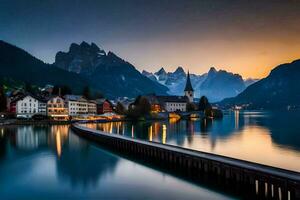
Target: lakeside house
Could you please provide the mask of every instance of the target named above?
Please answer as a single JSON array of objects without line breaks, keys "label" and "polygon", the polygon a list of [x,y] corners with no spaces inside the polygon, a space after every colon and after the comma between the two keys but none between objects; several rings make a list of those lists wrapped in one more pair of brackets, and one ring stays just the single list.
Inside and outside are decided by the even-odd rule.
[{"label": "lakeside house", "polygon": [[68,111],[63,98],[59,96],[54,96],[49,99],[47,103],[47,115],[52,118],[55,119],[60,119],[65,120],[69,118]]},{"label": "lakeside house", "polygon": [[45,115],[46,117],[47,113],[47,100],[43,98],[38,98],[38,113],[42,115]]},{"label": "lakeside house", "polygon": [[15,111],[17,117],[22,118],[31,118],[32,116],[37,114],[46,115],[46,101],[43,100],[33,96],[34,95],[25,95],[11,102],[10,110],[13,111]]},{"label": "lakeside house", "polygon": [[187,103],[189,102],[189,98],[186,96],[157,96],[158,100],[160,103],[160,104],[163,109],[162,111],[170,112],[174,112],[178,111],[185,112],[187,107]]},{"label": "lakeside house", "polygon": [[113,107],[111,103],[105,99],[97,100],[89,100],[79,95],[66,95],[62,97],[58,95],[56,96],[36,96],[29,94],[22,94],[18,95],[12,96],[8,99],[8,111],[13,114],[19,118],[31,118],[35,115],[42,115],[50,117],[51,119],[62,120],[66,120],[70,117],[92,116],[96,116],[98,114],[103,114],[109,112],[113,112]]},{"label": "lakeside house", "polygon": [[91,115],[96,115],[97,113],[97,102],[94,100],[88,100],[88,114]]},{"label": "lakeside house", "polygon": [[65,107],[67,108],[69,116],[74,116],[87,115],[88,113],[88,100],[83,97],[84,96],[76,95],[65,95],[64,97],[65,103]]},{"label": "lakeside house", "polygon": [[97,108],[97,114],[102,114],[109,113],[113,112],[113,106],[111,102],[109,100],[105,99],[98,99],[96,100]]},{"label": "lakeside house", "polygon": [[93,100],[88,100],[82,96],[78,95],[65,95],[64,98],[66,107],[68,110],[69,117],[70,116],[76,116],[89,115],[93,115],[97,114],[97,102]]}]

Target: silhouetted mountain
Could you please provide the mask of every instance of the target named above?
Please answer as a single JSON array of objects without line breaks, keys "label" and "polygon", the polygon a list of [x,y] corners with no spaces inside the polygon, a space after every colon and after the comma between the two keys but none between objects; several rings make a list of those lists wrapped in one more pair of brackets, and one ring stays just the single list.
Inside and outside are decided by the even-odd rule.
[{"label": "silhouetted mountain", "polygon": [[290,63],[280,65],[273,69],[269,75],[265,78],[251,85],[239,95],[233,98],[226,99],[220,103],[226,106],[248,104],[248,108],[255,109],[261,109],[259,108],[268,109],[292,109],[300,106],[300,60],[297,60]]},{"label": "silhouetted mountain", "polygon": [[[219,101],[225,98],[235,96],[241,92],[245,89],[245,85],[241,76],[237,74],[230,73],[223,70],[218,71],[214,68],[211,68],[208,73],[202,75],[190,74],[191,80],[195,93],[195,97],[198,98],[202,96],[207,96],[210,101],[214,102]],[[168,87],[169,89],[168,93],[171,95],[183,95],[183,92],[186,80],[186,74],[182,67],[178,67],[174,72],[170,72],[166,73],[164,69],[162,68],[157,72],[153,74],[145,71],[143,74],[152,80],[156,81]]]},{"label": "silhouetted mountain", "polygon": [[61,52],[61,51],[56,54],[55,61],[54,65],[58,66],[58,67],[68,71],[77,73],[86,74],[92,74],[96,68],[99,63],[105,58],[106,54],[106,52],[98,47],[98,46],[92,42],[90,46],[87,42],[83,42],[79,45],[75,43],[72,43],[69,49],[69,52]]},{"label": "silhouetted mountain", "polygon": [[211,68],[208,73],[207,77],[200,87],[200,94],[207,96],[210,101],[214,102],[219,101],[225,98],[232,97],[236,96],[246,88],[243,80],[241,76],[240,75],[231,73],[224,70],[219,70],[218,72],[215,68]]},{"label": "silhouetted mountain", "polygon": [[68,72],[58,68],[45,63],[38,59],[34,57],[25,51],[17,47],[0,40],[0,78],[2,79],[7,78],[19,81],[27,82],[36,85],[43,86],[47,84],[60,85],[67,85],[72,88],[73,92],[80,92],[84,86],[89,83],[81,76],[77,74]]},{"label": "silhouetted mountain", "polygon": [[123,96],[134,97],[141,94],[151,93],[162,94],[166,94],[167,88],[156,82],[150,80],[137,71],[133,65],[125,61],[110,51],[106,55],[106,52],[93,43],[90,45],[84,41],[80,45],[73,43],[70,47],[68,52],[58,52],[56,56],[55,65],[63,69],[80,74],[87,78],[92,85],[100,89],[106,96],[111,97]]}]

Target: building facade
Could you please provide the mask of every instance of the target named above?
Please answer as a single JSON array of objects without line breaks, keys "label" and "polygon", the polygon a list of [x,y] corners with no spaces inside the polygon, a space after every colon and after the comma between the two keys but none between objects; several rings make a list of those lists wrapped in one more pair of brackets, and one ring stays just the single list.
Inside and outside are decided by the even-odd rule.
[{"label": "building facade", "polygon": [[169,112],[173,112],[180,111],[185,112],[186,110],[187,103],[185,102],[166,102],[165,107],[165,109]]},{"label": "building facade", "polygon": [[162,111],[169,112],[185,112],[187,107],[187,104],[189,101],[188,97],[184,96],[157,96],[158,101],[160,102],[161,108],[163,108]]},{"label": "building facade", "polygon": [[81,96],[77,95],[65,95],[65,103],[67,110],[68,108],[68,113],[70,116],[74,116],[87,115],[89,114],[88,109],[89,104],[88,100]]},{"label": "building facade", "polygon": [[68,111],[65,105],[64,99],[59,96],[55,96],[51,98],[47,101],[47,115],[52,118],[55,119],[68,119]]},{"label": "building facade", "polygon": [[19,99],[15,102],[16,108],[15,106],[16,112],[16,116],[20,118],[30,118],[34,115],[39,113],[39,100],[29,95],[27,95]]},{"label": "building facade", "polygon": [[110,102],[106,99],[98,99],[96,100],[97,104],[97,114],[101,114],[113,112],[113,107],[111,103],[112,102]]},{"label": "building facade", "polygon": [[97,113],[97,105],[96,101],[92,100],[89,100],[88,103],[88,114],[91,115],[96,115]]},{"label": "building facade", "polygon": [[47,115],[47,101],[45,100],[39,100],[38,107],[38,113],[42,115]]}]

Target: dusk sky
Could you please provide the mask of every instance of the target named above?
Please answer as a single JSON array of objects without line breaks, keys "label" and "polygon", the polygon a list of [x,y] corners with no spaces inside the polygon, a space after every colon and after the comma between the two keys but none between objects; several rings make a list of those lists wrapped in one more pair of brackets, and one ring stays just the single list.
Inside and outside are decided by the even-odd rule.
[{"label": "dusk sky", "polygon": [[167,0],[161,1],[155,0],[141,1],[117,0],[108,1],[76,0],[68,1],[64,0],[58,1],[53,0],[49,1],[27,0],[20,1],[8,0],[0,0],[0,39],[25,49],[37,57],[48,63],[53,63],[56,52],[61,50],[66,51],[72,42],[80,43],[81,41],[94,42],[107,51],[112,51],[133,64],[140,70],[156,71],[163,66],[167,70],[175,70],[178,66],[182,66],[194,73],[203,73],[213,66],[219,69],[224,69],[247,77],[260,78],[265,77],[271,69],[279,64],[300,58],[300,1],[272,0],[243,1],[231,0],[206,0]]}]

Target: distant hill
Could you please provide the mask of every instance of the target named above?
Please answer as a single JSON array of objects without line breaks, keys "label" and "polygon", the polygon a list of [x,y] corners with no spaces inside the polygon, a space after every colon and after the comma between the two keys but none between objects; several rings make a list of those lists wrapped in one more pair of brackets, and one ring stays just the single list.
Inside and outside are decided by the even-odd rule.
[{"label": "distant hill", "polygon": [[25,51],[17,47],[5,42],[0,40],[0,79],[11,79],[17,81],[27,82],[36,85],[43,86],[47,84],[60,85],[67,85],[71,87],[74,92],[81,92],[82,88],[89,83],[81,76],[77,74],[68,72],[58,68],[45,63],[38,59],[34,57]]},{"label": "distant hill", "polygon": [[132,65],[111,52],[106,53],[103,49],[101,49],[94,43],[90,44],[83,42],[79,44],[72,43],[68,52],[57,52],[54,65],[70,72],[74,72],[83,76],[94,86],[100,89],[106,96],[111,97],[123,96],[134,97],[141,94],[153,93],[160,94],[166,94],[167,88],[160,84],[150,80],[144,76]]},{"label": "distant hill", "polygon": [[[219,101],[225,98],[231,97],[235,96],[241,92],[246,88],[244,81],[240,75],[231,73],[226,71],[222,70],[217,71],[215,68],[211,68],[208,73],[205,73],[201,75],[190,74],[192,83],[195,93],[195,97],[198,98],[202,96],[207,96],[210,101],[213,102]],[[147,77],[152,80],[164,85],[169,88],[168,94],[173,95],[183,95],[183,92],[186,80],[186,73],[182,67],[178,67],[174,72],[166,72],[162,67],[158,72],[152,73],[143,70],[143,75]]]},{"label": "distant hill", "polygon": [[280,65],[273,69],[267,77],[251,85],[245,90],[240,94],[233,98],[226,99],[219,104],[227,106],[249,104],[248,108],[255,109],[288,109],[299,108],[300,104],[300,60],[297,60],[290,63]]}]

